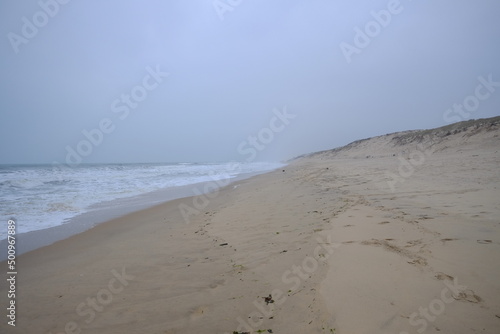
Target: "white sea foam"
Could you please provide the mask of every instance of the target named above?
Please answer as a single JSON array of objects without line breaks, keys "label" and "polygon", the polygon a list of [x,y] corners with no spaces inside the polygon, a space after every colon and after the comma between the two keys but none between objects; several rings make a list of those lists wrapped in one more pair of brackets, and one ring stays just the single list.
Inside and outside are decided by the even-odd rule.
[{"label": "white sea foam", "polygon": [[[17,222],[17,233],[21,233],[38,230],[60,225],[66,222],[71,218],[83,213],[93,210],[101,203],[107,203],[111,200],[128,198],[127,205],[134,201],[134,197],[163,189],[192,184],[235,177],[242,174],[251,173],[261,173],[278,168],[283,165],[279,163],[255,163],[239,164],[237,169],[233,163],[219,163],[203,164],[181,163],[179,164],[118,164],[80,165],[73,168],[58,169],[48,165],[17,166],[9,165],[0,166],[0,194],[1,200],[0,219],[6,223],[10,218],[15,218]],[[5,239],[7,229],[0,229],[0,239]]]}]

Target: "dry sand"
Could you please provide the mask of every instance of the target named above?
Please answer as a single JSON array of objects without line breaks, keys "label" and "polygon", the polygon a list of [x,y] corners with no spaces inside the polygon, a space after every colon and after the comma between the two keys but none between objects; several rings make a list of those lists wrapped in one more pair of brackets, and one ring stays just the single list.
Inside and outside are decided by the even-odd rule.
[{"label": "dry sand", "polygon": [[[433,131],[392,134],[354,143],[343,148],[302,157],[281,170],[234,183],[209,197],[177,200],[102,224],[89,231],[18,257],[16,328],[8,326],[5,319],[0,325],[0,333],[223,333],[244,332],[361,334],[366,333],[500,333],[500,153],[500,120],[496,118]],[[178,207],[194,206],[208,204],[185,221]],[[0,291],[2,306],[7,304],[5,280]]]}]

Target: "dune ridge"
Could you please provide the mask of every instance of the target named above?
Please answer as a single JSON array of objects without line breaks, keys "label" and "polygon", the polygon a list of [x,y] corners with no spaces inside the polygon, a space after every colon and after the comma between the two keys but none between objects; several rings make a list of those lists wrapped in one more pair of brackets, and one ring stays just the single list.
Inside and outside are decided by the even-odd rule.
[{"label": "dune ridge", "polygon": [[[498,143],[494,140],[500,126],[500,116],[490,118],[464,121],[433,129],[423,130],[412,130],[397,132],[379,136],[358,140],[338,148],[303,155],[292,160],[296,160],[302,158],[349,157],[353,158],[360,157],[375,156],[380,157],[393,155],[404,154],[416,148],[416,144],[428,147],[436,145],[435,151],[451,148],[457,148],[465,143],[478,143],[482,145],[489,145]],[[491,141],[491,143],[481,143],[485,140]]]}]

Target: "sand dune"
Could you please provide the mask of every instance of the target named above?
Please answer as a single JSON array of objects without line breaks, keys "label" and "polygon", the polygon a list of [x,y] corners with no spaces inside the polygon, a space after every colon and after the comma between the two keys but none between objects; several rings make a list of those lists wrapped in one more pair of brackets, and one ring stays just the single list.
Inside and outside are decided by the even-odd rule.
[{"label": "sand dune", "polygon": [[[229,333],[237,332],[312,333],[498,333],[500,329],[500,206],[499,197],[500,175],[500,122],[498,118],[465,122],[434,130],[402,132],[355,142],[342,148],[308,155],[293,161],[284,169],[233,184],[217,193],[197,200],[208,205],[196,209],[187,223],[179,207],[193,205],[194,198],[177,200],[100,225],[89,231],[21,256],[19,260],[17,327],[13,328],[1,322],[0,331],[8,333]],[[2,285],[0,295],[5,306],[6,287]]]}]

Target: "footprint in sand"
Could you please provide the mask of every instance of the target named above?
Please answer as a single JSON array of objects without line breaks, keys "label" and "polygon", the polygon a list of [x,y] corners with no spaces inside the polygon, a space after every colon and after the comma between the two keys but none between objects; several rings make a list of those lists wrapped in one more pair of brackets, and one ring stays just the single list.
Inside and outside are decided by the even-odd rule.
[{"label": "footprint in sand", "polygon": [[225,284],[226,282],[226,280],[222,279],[218,280],[217,280],[213,282],[209,285],[210,289],[215,289],[220,286]]},{"label": "footprint in sand", "polygon": [[453,281],[454,279],[454,277],[441,272],[439,272],[434,276],[439,280],[446,280]]},{"label": "footprint in sand", "polygon": [[462,301],[467,301],[473,303],[480,303],[482,300],[482,298],[478,296],[471,290],[464,290],[466,291],[462,291],[457,295],[453,295],[453,297],[455,300]]},{"label": "footprint in sand", "polygon": [[[473,290],[468,289],[466,290],[460,291],[458,294],[454,294],[453,297],[455,300],[462,301],[467,301],[473,303],[480,303],[482,300],[482,298],[476,295]],[[454,277],[441,272],[437,272],[435,276],[438,280],[443,280],[454,281]]]},{"label": "footprint in sand", "polygon": [[478,240],[476,241],[480,244],[491,244],[492,242],[492,240]]},{"label": "footprint in sand", "polygon": [[441,239],[441,242],[445,243],[446,242],[452,241],[456,241],[459,239],[451,238],[444,238],[446,239]]}]

